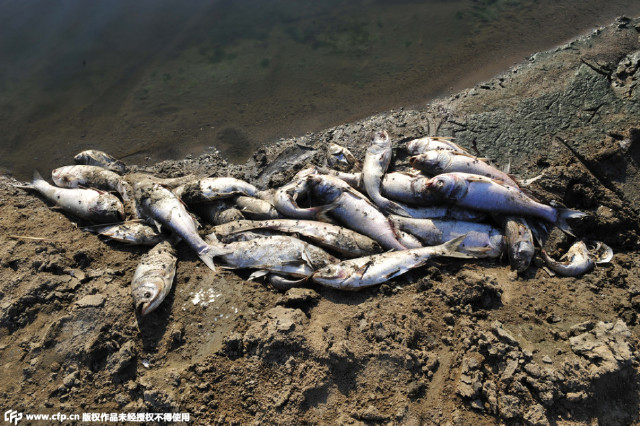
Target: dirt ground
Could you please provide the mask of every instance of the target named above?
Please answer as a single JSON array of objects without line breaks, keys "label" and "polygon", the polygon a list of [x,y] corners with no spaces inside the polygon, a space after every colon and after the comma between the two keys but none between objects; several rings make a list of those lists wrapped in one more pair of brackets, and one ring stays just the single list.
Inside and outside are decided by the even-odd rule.
[{"label": "dirt ground", "polygon": [[[250,271],[209,270],[182,244],[173,290],[158,309],[144,318],[135,315],[130,288],[132,274],[145,249],[108,242],[81,230],[82,223],[51,208],[37,196],[15,188],[11,177],[0,178],[0,406],[21,413],[188,413],[191,424],[536,424],[638,424],[640,420],[640,249],[638,213],[640,209],[640,39],[640,20],[620,18],[614,24],[559,48],[532,56],[528,62],[472,89],[415,110],[397,110],[260,149],[246,165],[230,165],[215,154],[132,169],[152,172],[160,176],[180,176],[188,173],[236,176],[266,188],[281,185],[306,164],[322,164],[327,142],[345,144],[361,159],[373,129],[386,128],[395,144],[395,169],[407,166],[402,143],[419,135],[449,135],[465,146],[503,165],[510,161],[512,173],[524,178],[544,174],[530,189],[540,200],[586,211],[589,217],[573,225],[579,238],[608,243],[616,253],[612,262],[575,278],[550,277],[538,261],[518,277],[504,261],[437,261],[375,288],[352,293],[310,285],[282,293],[259,281],[247,281]],[[546,248],[555,257],[566,251],[574,239],[555,230]]]}]

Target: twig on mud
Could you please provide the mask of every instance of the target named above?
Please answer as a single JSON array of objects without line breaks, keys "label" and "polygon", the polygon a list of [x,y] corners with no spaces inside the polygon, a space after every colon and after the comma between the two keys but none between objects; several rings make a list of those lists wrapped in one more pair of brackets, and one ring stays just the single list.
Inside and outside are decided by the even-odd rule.
[{"label": "twig on mud", "polygon": [[34,240],[38,241],[55,242],[60,243],[65,241],[51,239],[42,237],[25,236],[19,235],[7,235],[7,237],[15,239],[19,239]]}]

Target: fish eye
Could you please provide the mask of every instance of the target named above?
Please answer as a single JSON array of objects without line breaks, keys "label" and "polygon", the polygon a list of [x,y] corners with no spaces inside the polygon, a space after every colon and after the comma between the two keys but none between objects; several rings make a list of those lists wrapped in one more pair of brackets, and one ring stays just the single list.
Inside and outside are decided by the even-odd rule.
[{"label": "fish eye", "polygon": [[151,297],[151,293],[149,292],[145,292],[144,294],[144,298],[149,298]]},{"label": "fish eye", "polygon": [[438,180],[437,179],[436,184],[439,187],[443,187],[444,185],[444,181],[442,180]]}]

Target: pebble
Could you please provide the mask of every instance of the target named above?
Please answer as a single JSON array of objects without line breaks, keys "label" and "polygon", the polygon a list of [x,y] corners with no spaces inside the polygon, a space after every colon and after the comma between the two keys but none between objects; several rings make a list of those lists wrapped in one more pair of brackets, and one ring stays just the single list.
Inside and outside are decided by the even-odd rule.
[{"label": "pebble", "polygon": [[81,308],[90,307],[99,307],[103,305],[105,301],[105,296],[98,294],[89,295],[85,296],[76,302],[76,305]]}]

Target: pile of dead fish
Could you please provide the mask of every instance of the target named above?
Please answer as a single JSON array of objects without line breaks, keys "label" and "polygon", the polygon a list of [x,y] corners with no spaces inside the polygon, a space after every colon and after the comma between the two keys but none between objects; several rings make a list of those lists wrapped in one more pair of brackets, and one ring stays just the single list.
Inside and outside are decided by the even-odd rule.
[{"label": "pile of dead fish", "polygon": [[[185,177],[173,179],[162,179],[148,174],[128,173],[125,164],[100,151],[84,151],[74,158],[79,165],[61,167],[52,171],[53,187],[35,172],[32,183],[21,187],[35,190],[68,213],[95,224],[84,229],[124,243],[154,246],[142,259],[133,276],[132,289],[135,306],[144,315],[154,310],[170,291],[176,270],[176,244],[183,241],[214,271],[216,262],[229,268],[245,268],[255,270],[251,278],[265,276],[275,287],[283,289],[309,282],[344,290],[355,290],[384,282],[423,265],[432,257],[479,258],[498,258],[506,254],[513,269],[521,273],[529,267],[535,252],[534,234],[540,241],[552,224],[571,234],[568,221],[586,216],[582,212],[542,204],[534,199],[515,178],[472,155],[447,138],[429,137],[408,141],[404,147],[411,156],[409,170],[386,173],[392,160],[392,145],[386,131],[378,131],[374,136],[362,164],[346,148],[333,144],[328,145],[326,164],[300,170],[291,182],[281,187],[260,190],[250,183],[231,177]],[[559,262],[541,252],[549,268],[561,275],[577,275],[589,271],[596,262],[611,260],[611,250],[601,244],[591,251],[583,241],[577,241]],[[199,233],[200,221],[216,225],[211,233],[203,237]]]}]

